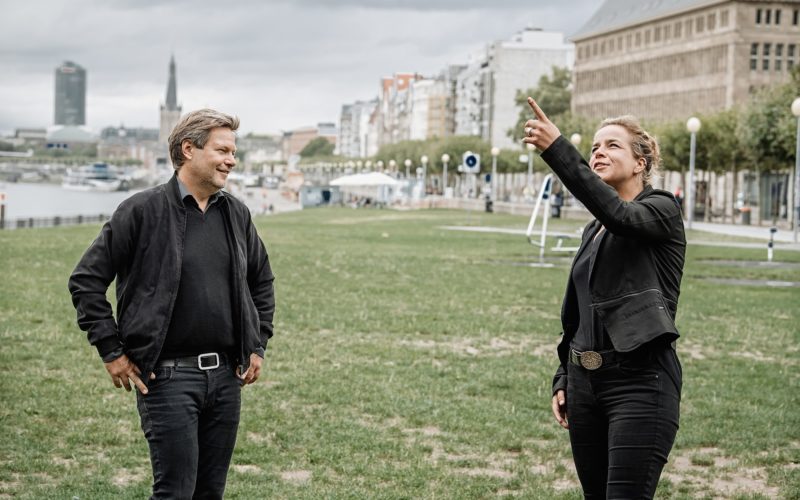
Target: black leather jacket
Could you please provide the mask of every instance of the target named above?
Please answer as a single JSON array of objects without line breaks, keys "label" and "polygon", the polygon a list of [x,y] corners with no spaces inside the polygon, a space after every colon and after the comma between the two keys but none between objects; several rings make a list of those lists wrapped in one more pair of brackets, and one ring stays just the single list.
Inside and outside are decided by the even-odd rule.
[{"label": "black leather jacket", "polygon": [[[78,324],[102,357],[121,349],[145,374],[152,371],[160,353],[169,325],[180,279],[186,223],[186,210],[180,196],[177,179],[174,175],[169,182],[136,194],[122,202],[78,263],[69,280],[69,289],[77,312]],[[267,342],[273,333],[273,317],[274,309],[273,276],[266,250],[251,220],[250,212],[244,204],[229,194],[221,191],[221,206],[232,251],[233,322],[240,349],[237,362],[242,374],[247,370],[251,352],[263,357]],[[117,318],[115,322],[112,309],[106,298],[106,291],[116,276]]]},{"label": "black leather jacket", "polygon": [[[603,324],[616,351],[629,352],[659,337],[668,342],[676,340],[679,334],[674,323],[682,278],[686,243],[680,207],[671,193],[648,186],[631,202],[622,201],[615,190],[593,173],[578,151],[562,135],[541,156],[559,177],[566,187],[596,218],[586,226],[578,252],[582,252],[602,225],[606,230],[597,237],[598,252],[591,265],[589,278],[592,307]],[[560,365],[553,380],[553,391],[565,388],[569,346],[580,322],[576,295],[572,279],[569,279],[561,313],[563,336],[558,347]]]}]

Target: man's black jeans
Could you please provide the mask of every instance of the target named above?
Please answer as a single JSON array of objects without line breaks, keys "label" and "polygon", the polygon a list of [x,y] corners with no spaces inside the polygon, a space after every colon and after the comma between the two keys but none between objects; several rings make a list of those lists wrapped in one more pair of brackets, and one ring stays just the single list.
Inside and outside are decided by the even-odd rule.
[{"label": "man's black jeans", "polygon": [[221,362],[218,368],[211,370],[201,370],[195,367],[162,367],[156,369],[156,379],[148,382],[149,393],[144,396],[137,392],[137,404],[144,433],[149,445],[153,472],[153,498],[197,499],[202,498],[215,499],[223,497],[227,474],[235,443],[240,415],[241,384],[230,363]]},{"label": "man's black jeans", "polygon": [[567,412],[573,456],[586,499],[629,499],[652,498],[678,430],[681,377],[680,366],[672,347],[665,346],[657,350],[610,364],[593,371],[574,365],[568,367]]}]

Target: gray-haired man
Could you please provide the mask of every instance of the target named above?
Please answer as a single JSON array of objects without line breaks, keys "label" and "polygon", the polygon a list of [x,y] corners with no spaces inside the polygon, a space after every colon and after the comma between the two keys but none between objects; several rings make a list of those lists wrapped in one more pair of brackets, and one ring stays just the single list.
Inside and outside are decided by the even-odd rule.
[{"label": "gray-haired man", "polygon": [[[116,388],[137,386],[137,404],[145,437],[149,445],[154,478],[153,498],[222,498],[239,422],[241,386],[258,380],[268,338],[272,336],[274,307],[273,276],[264,244],[258,235],[245,205],[221,190],[236,162],[235,132],[240,124],[237,118],[206,108],[186,115],[174,129],[169,140],[170,155],[176,170],[170,182],[131,196],[120,205],[79,262],[68,283],[80,325],[99,352]],[[115,319],[105,291],[116,277],[117,314]]]}]

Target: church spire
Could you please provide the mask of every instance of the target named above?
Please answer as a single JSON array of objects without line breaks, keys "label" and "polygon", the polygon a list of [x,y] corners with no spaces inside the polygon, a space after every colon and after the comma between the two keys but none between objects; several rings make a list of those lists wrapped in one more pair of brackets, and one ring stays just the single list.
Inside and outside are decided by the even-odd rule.
[{"label": "church spire", "polygon": [[175,75],[176,71],[175,67],[174,54],[171,57],[169,67],[169,77],[166,97],[165,106],[167,110],[173,111],[178,109],[177,100],[176,77]]}]

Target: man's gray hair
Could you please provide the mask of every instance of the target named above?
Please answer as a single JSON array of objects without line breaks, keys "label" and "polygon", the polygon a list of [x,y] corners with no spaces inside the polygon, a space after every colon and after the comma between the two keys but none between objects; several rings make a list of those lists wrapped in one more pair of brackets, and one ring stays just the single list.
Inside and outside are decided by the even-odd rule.
[{"label": "man's gray hair", "polygon": [[202,149],[208,140],[211,130],[220,127],[227,128],[235,132],[239,126],[239,118],[211,109],[206,108],[191,112],[184,116],[169,135],[169,152],[173,165],[176,170],[182,166],[185,160],[182,150],[183,141],[189,140],[196,147]]}]

